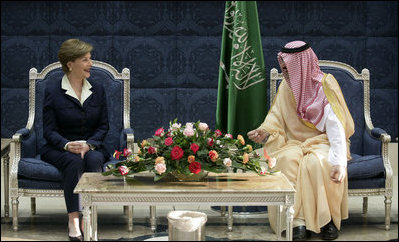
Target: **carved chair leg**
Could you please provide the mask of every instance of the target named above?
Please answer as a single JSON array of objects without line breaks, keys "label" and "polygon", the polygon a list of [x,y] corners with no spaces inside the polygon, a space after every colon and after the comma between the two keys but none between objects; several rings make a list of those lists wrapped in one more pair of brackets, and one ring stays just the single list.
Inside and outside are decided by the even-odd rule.
[{"label": "carved chair leg", "polygon": [[36,213],[36,199],[35,197],[31,197],[31,215],[35,215]]},{"label": "carved chair leg", "polygon": [[363,215],[366,215],[368,210],[368,197],[363,197]]},{"label": "carved chair leg", "polygon": [[392,204],[391,196],[385,196],[385,201],[384,199],[385,205],[385,230],[390,230],[390,224],[391,208],[391,202]]},{"label": "carved chair leg", "polygon": [[11,201],[12,205],[13,219],[13,232],[18,231],[18,206],[19,200],[18,202],[18,197],[12,197],[12,203]]}]

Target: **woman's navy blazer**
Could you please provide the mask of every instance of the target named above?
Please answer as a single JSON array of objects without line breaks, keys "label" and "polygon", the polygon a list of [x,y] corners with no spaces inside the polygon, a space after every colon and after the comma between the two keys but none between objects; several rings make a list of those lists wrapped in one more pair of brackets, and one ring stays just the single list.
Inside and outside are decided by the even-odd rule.
[{"label": "woman's navy blazer", "polygon": [[96,149],[100,151],[105,155],[108,155],[105,150],[102,144],[109,128],[108,123],[108,116],[106,98],[104,87],[99,83],[90,82],[92,94],[85,100],[82,106],[78,100],[66,94],[66,90],[61,88],[61,80],[47,83],[45,90],[45,96],[43,114],[43,135],[48,143],[41,148],[41,155],[52,149],[63,150],[68,141],[85,140],[89,143],[97,147]]}]

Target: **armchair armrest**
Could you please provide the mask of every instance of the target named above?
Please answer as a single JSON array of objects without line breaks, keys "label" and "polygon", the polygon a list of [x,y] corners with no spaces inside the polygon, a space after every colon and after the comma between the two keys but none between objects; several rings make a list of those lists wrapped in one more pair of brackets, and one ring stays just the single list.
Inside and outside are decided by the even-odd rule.
[{"label": "armchair armrest", "polygon": [[370,132],[372,136],[380,140],[385,143],[389,142],[391,141],[391,137],[390,136],[384,129],[378,128],[373,128]]},{"label": "armchair armrest", "polygon": [[24,157],[30,157],[34,158],[37,154],[37,152],[36,135],[34,131],[27,128],[23,128],[19,130],[18,130],[13,137],[18,137],[21,147],[21,158]]},{"label": "armchair armrest", "polygon": [[9,175],[9,179],[10,193],[11,197],[13,197],[17,196],[18,192],[18,179],[17,181],[18,173],[18,168],[19,162],[22,156],[21,155],[21,143],[23,139],[24,138],[29,137],[29,133],[30,133],[29,129],[24,128],[19,130],[12,136],[12,139],[10,145],[10,149],[15,151],[11,153],[11,169]]},{"label": "armchair armrest", "polygon": [[133,147],[134,141],[134,132],[132,128],[126,128],[122,130],[120,138],[120,147],[123,148],[127,148],[132,150],[133,153],[134,151],[134,145]]},{"label": "armchair armrest", "polygon": [[27,138],[29,135],[30,134],[30,130],[26,128],[21,128],[23,129],[17,130],[15,135],[17,134],[21,134],[21,137],[19,138]]}]

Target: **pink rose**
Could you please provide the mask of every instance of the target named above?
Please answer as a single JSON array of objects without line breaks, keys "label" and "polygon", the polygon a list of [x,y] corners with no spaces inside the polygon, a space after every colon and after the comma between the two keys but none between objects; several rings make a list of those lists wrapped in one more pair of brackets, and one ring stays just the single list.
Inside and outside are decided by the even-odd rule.
[{"label": "pink rose", "polygon": [[162,128],[158,128],[160,129],[157,129],[154,135],[157,136],[162,136],[164,133],[164,129]]},{"label": "pink rose", "polygon": [[162,163],[158,163],[155,165],[155,169],[159,175],[163,174],[166,170],[166,165]]},{"label": "pink rose", "polygon": [[215,133],[216,137],[218,137],[222,135],[222,132],[218,129],[214,131],[216,132]]},{"label": "pink rose", "polygon": [[129,168],[123,165],[124,166],[119,166],[119,168],[118,169],[121,174],[121,175],[125,175],[128,174],[129,170]]},{"label": "pink rose", "polygon": [[189,127],[186,127],[183,132],[184,135],[188,137],[190,137],[194,135],[194,129]]},{"label": "pink rose", "polygon": [[164,144],[167,146],[169,146],[173,144],[173,138],[171,137],[169,137],[165,139]]},{"label": "pink rose", "polygon": [[156,153],[156,148],[151,146],[148,148],[148,154],[152,154]]}]

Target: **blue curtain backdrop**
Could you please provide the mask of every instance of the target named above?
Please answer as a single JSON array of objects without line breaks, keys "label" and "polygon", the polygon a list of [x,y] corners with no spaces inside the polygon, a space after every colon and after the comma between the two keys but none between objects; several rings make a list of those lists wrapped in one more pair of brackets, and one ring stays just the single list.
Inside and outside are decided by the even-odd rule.
[{"label": "blue curtain backdrop", "polygon": [[[31,67],[36,67],[39,71],[47,65],[56,61],[58,48],[64,40],[76,37],[94,44],[93,59],[108,62],[120,71],[127,66],[131,72],[131,125],[135,130],[136,140],[150,137],[159,126],[167,127],[169,121],[176,117],[182,122],[201,120],[214,128],[215,118],[220,48],[225,1],[172,2],[154,1],[59,1],[7,2],[1,1],[1,138],[10,138],[17,129],[25,127],[28,116],[28,72]],[[398,3],[394,1],[336,1],[332,2],[318,1],[258,1],[258,12],[267,77],[271,68],[278,67],[276,55],[282,45],[289,41],[300,39],[310,42],[319,58],[345,62],[352,65],[360,72],[363,67],[371,71],[371,112],[374,126],[384,128],[395,140],[398,136]]]}]

